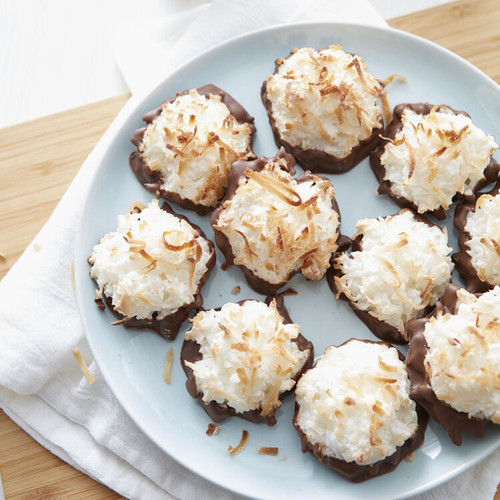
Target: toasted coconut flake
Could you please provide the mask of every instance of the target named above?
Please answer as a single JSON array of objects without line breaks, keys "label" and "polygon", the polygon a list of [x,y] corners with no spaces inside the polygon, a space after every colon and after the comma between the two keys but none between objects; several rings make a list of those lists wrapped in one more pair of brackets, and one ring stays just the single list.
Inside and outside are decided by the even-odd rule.
[{"label": "toasted coconut flake", "polygon": [[241,439],[239,443],[236,447],[228,446],[228,454],[232,456],[239,454],[244,448],[248,440],[248,438],[249,434],[247,430],[243,430]]},{"label": "toasted coconut flake", "polygon": [[165,231],[163,234],[163,243],[166,248],[171,251],[178,252],[186,249],[187,248],[194,246],[196,243],[196,239],[194,238],[186,241],[180,245],[177,245],[171,244],[167,241],[167,237],[168,237],[170,233],[169,231]]},{"label": "toasted coconut flake", "polygon": [[[124,318],[114,321],[110,324],[113,326],[118,326],[122,324],[125,324],[129,322],[131,318],[127,317],[124,317]],[[104,310],[104,307],[103,308]]]},{"label": "toasted coconut flake", "polygon": [[83,373],[89,384],[89,385],[93,385],[95,383],[95,379],[91,372],[90,371],[79,349],[75,347],[72,351],[75,358],[80,368]]},{"label": "toasted coconut flake", "polygon": [[139,213],[145,208],[146,208],[144,204],[142,202],[138,201],[132,203],[129,208],[129,213]]},{"label": "toasted coconut flake", "polygon": [[173,362],[173,347],[171,346],[167,352],[164,367],[164,380],[166,383],[170,383],[171,379],[171,373]]},{"label": "toasted coconut flake", "polygon": [[408,80],[403,76],[395,73],[393,74],[392,74],[385,79],[383,83],[385,88],[396,78],[403,82],[405,82]]},{"label": "toasted coconut flake", "polygon": [[385,363],[381,357],[379,356],[378,362],[380,367],[385,371],[394,372],[398,371],[396,366]]},{"label": "toasted coconut flake", "polygon": [[258,449],[258,453],[264,455],[273,456],[277,456],[279,452],[279,448],[277,447],[268,447],[260,446]]},{"label": "toasted coconut flake", "polygon": [[232,289],[231,293],[234,295],[238,295],[240,293],[241,289],[241,287],[240,286],[236,286]]},{"label": "toasted coconut flake", "polygon": [[283,182],[275,178],[260,172],[256,172],[250,169],[246,169],[244,173],[247,177],[252,179],[260,185],[273,193],[281,199],[292,206],[298,206],[302,204],[301,196],[298,193]]},{"label": "toasted coconut flake", "polygon": [[235,232],[239,234],[243,239],[245,244],[245,247],[248,253],[256,257],[257,257],[257,254],[252,250],[249,242],[247,237],[242,231],[235,229]]},{"label": "toasted coconut flake", "polygon": [[127,235],[123,235],[123,239],[130,245],[129,250],[131,252],[135,252],[140,253],[146,246],[146,242],[141,240],[134,240],[131,235],[129,231]]},{"label": "toasted coconut flake", "polygon": [[146,275],[150,272],[156,268],[157,264],[157,260],[155,259],[147,265],[143,270],[143,274]]},{"label": "toasted coconut flake", "polygon": [[387,124],[391,122],[393,117],[391,107],[386,94],[385,93],[381,93],[380,97],[385,123],[388,123]]},{"label": "toasted coconut flake", "polygon": [[73,292],[77,291],[76,290],[75,287],[75,283],[74,266],[74,260],[72,260],[71,267],[71,281]]},{"label": "toasted coconut flake", "polygon": [[429,295],[431,291],[431,289],[434,284],[434,279],[432,278],[430,278],[426,287],[421,293],[420,296],[425,302],[429,302],[425,300]]},{"label": "toasted coconut flake", "polygon": [[208,426],[206,433],[209,436],[215,435],[219,434],[220,430],[220,428],[216,425],[212,423],[209,423]]}]

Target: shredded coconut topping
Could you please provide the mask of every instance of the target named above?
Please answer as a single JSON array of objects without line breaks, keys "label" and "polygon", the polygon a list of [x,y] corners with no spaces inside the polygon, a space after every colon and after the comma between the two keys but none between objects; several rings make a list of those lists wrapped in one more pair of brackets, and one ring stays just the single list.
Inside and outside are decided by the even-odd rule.
[{"label": "shredded coconut topping", "polygon": [[311,444],[319,446],[323,455],[362,465],[370,465],[391,455],[410,438],[415,434],[418,424],[415,404],[409,397],[409,381],[404,363],[399,360],[396,349],[385,345],[352,340],[339,347],[330,346],[312,369],[307,371],[298,382],[295,393],[298,406],[297,423]]},{"label": "shredded coconut topping", "polygon": [[427,323],[423,334],[429,347],[424,362],[434,392],[439,399],[445,402],[458,411],[467,413],[471,417],[488,419],[500,425],[500,286],[492,290],[477,297],[463,289],[459,289],[457,303],[454,314],[440,314]]},{"label": "shredded coconut topping", "polygon": [[342,271],[342,277],[335,277],[335,282],[339,293],[343,292],[359,309],[367,311],[378,319],[384,321],[397,328],[404,335],[404,325],[408,320],[421,316],[428,305],[433,305],[442,294],[451,277],[453,266],[449,253],[453,250],[447,244],[447,230],[418,221],[410,210],[402,210],[398,215],[375,219],[363,219],[358,222],[355,237],[362,235],[362,251],[355,251],[350,255],[343,253],[336,260],[335,267]]},{"label": "shredded coconut topping", "polygon": [[117,230],[102,237],[89,257],[89,261],[92,266],[91,276],[98,284],[101,294],[111,297],[114,309],[126,317],[135,317],[139,319],[151,319],[154,313],[159,320],[173,313],[182,306],[191,303],[198,290],[200,280],[207,271],[207,263],[213,253],[207,241],[197,233],[189,223],[161,209],[157,200],[153,200],[142,212],[119,215]]},{"label": "shredded coconut topping", "polygon": [[298,270],[309,279],[318,280],[322,278],[328,268],[331,255],[337,248],[339,215],[332,207],[332,200],[335,195],[334,188],[329,181],[313,174],[310,179],[299,183],[283,168],[287,165],[285,158],[268,164],[259,173],[248,169],[240,180],[234,197],[224,202],[218,222],[213,228],[225,234],[229,241],[234,255],[236,265],[244,265],[260,278],[272,284],[284,283],[292,272]]},{"label": "shredded coconut topping", "polygon": [[164,183],[162,187],[165,191],[174,193],[197,204],[207,206],[215,206],[222,197],[227,186],[230,164],[239,159],[245,159],[252,155],[251,149],[251,126],[247,123],[239,124],[222,100],[220,95],[201,96],[196,89],[191,89],[187,95],[178,95],[174,101],[163,105],[161,113],[146,129],[140,149],[143,158],[152,171],[159,171]]},{"label": "shredded coconut topping", "polygon": [[402,115],[403,128],[386,146],[380,160],[385,169],[384,179],[391,182],[391,188],[394,193],[411,201],[417,206],[419,214],[441,208],[448,209],[456,193],[471,195],[478,182],[484,179],[483,173],[489,162],[491,156],[498,147],[492,135],[485,135],[483,131],[473,124],[470,118],[462,114],[455,115],[449,108],[441,107],[438,112],[435,107],[428,115],[418,114],[407,108]]},{"label": "shredded coconut topping", "polygon": [[472,264],[476,271],[480,280],[484,282],[488,282],[493,285],[500,285],[500,194],[493,196],[486,194],[479,197],[476,203],[475,211],[469,213],[464,230],[472,236],[466,243],[468,248],[467,253],[471,256]]},{"label": "shredded coconut topping", "polygon": [[384,94],[382,85],[366,70],[367,66],[359,56],[348,54],[342,51],[340,45],[317,51],[307,47],[294,51],[288,58],[278,60],[279,70],[267,79],[267,96],[271,103],[272,115],[282,138],[290,144],[305,149],[317,149],[339,158],[345,158],[354,147],[372,134],[373,129],[381,126],[381,111],[375,100]]},{"label": "shredded coconut topping", "polygon": [[249,300],[242,304],[228,303],[223,306],[220,311],[211,310],[198,313],[192,320],[193,326],[186,334],[186,338],[199,343],[202,359],[193,363],[186,361],[186,365],[192,368],[198,390],[203,393],[203,401],[207,404],[214,401],[222,405],[229,405],[239,413],[259,409],[262,416],[273,415],[281,403],[279,399],[280,394],[293,388],[295,384],[293,378],[301,370],[309,355],[309,350],[301,351],[293,340],[300,334],[300,327],[296,324],[284,324],[274,301],[268,306],[260,301]]}]

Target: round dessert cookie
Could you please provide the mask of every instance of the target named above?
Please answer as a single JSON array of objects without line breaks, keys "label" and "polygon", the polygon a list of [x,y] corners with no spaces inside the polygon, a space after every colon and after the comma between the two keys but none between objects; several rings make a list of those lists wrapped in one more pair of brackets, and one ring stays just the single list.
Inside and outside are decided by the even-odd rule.
[{"label": "round dessert cookie", "polygon": [[497,177],[500,167],[491,156],[498,147],[492,135],[487,135],[472,122],[468,114],[443,105],[436,106],[425,103],[401,104],[395,107],[392,121],[385,130],[379,149],[370,155],[370,164],[380,184],[378,194],[387,194],[402,208],[411,208],[419,213],[431,213],[439,219],[445,219],[445,212],[453,201],[460,199],[471,200],[476,190]]},{"label": "round dessert cookie", "polygon": [[129,162],[132,170],[143,185],[158,197],[162,196],[184,208],[191,209],[202,215],[215,208],[224,195],[231,163],[240,159],[251,159],[256,158],[251,149],[255,128],[253,124],[254,120],[239,103],[228,94],[214,85],[209,84],[199,88],[187,90],[173,98],[167,100],[158,108],[142,116],[147,126],[134,132],[130,141],[138,148],[130,155]]},{"label": "round dessert cookie", "polygon": [[215,264],[215,252],[213,243],[206,238],[200,228],[190,223],[187,218],[174,213],[166,202],[160,208],[157,200],[152,200],[145,209],[135,204],[131,213],[119,216],[117,230],[106,234],[94,248],[88,259],[92,267],[90,275],[98,284],[96,304],[104,310],[104,302],[119,319],[115,324],[121,324],[127,328],[147,328],[155,331],[168,340],[173,340],[177,334],[181,324],[185,321],[192,310],[199,309],[203,303],[201,290]]},{"label": "round dessert cookie", "polygon": [[500,284],[500,178],[495,187],[488,193],[477,193],[475,202],[458,205],[455,212],[454,223],[459,232],[459,252],[452,256],[461,276],[466,281],[468,292],[483,292],[491,289],[495,286]]},{"label": "round dessert cookie", "polygon": [[311,48],[294,49],[287,58],[277,60],[274,74],[270,75],[263,83],[261,94],[273,132],[276,144],[284,147],[306,168],[314,172],[340,173],[348,171],[367,156],[377,145],[383,127],[382,112],[375,100],[385,95],[383,85],[372,75],[366,71],[366,65],[358,55],[344,53],[339,45],[316,51]]},{"label": "round dessert cookie", "polygon": [[235,303],[227,303],[219,309],[199,312],[191,321],[194,326],[186,334],[181,353],[181,363],[188,378],[186,385],[189,393],[198,400],[212,420],[219,422],[234,415],[253,422],[263,421],[269,425],[276,424],[275,413],[280,406],[282,398],[291,391],[303,371],[312,365],[313,355],[313,345],[300,334],[300,327],[292,322],[285,309],[282,295],[267,299],[266,303],[254,300],[246,300]]},{"label": "round dessert cookie", "polygon": [[395,215],[383,218],[359,220],[356,225],[357,231],[353,237],[351,250],[343,252],[334,259],[332,270],[329,274],[328,281],[337,298],[345,299],[357,315],[375,335],[384,340],[399,344],[406,344],[405,323],[411,319],[425,315],[443,293],[446,286],[450,281],[453,265],[449,254],[453,250],[448,245],[447,229],[430,223],[410,210],[404,208]]},{"label": "round dessert cookie", "polygon": [[450,284],[430,317],[410,321],[406,326],[410,340],[407,363],[411,384],[410,396],[424,407],[435,421],[444,427],[454,444],[462,445],[462,432],[467,431],[479,437],[483,437],[487,421],[500,424],[500,286],[480,295],[475,295],[456,285]]},{"label": "round dessert cookie", "polygon": [[316,362],[313,368],[304,373],[297,384],[295,393],[296,407],[293,422],[301,438],[303,453],[309,451],[328,467],[354,482],[360,482],[392,471],[405,458],[422,445],[429,415],[409,398],[409,382],[403,355],[388,343],[352,339],[339,346],[330,346]]},{"label": "round dessert cookie", "polygon": [[215,234],[215,241],[225,257],[227,265],[236,265],[241,268],[250,286],[260,293],[275,294],[279,288],[288,282],[294,274],[301,272],[307,279],[320,280],[325,275],[331,255],[338,249],[337,241],[340,234],[340,217],[333,186],[328,179],[307,172],[295,179],[294,159],[282,148],[273,158],[261,157],[254,161],[239,161],[232,164],[227,193],[223,203],[210,217]]}]

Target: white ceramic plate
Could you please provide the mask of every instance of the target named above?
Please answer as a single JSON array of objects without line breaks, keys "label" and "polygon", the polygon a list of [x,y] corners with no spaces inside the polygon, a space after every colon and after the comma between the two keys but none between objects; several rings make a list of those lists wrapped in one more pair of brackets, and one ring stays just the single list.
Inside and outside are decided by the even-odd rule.
[{"label": "white ceramic plate", "polygon": [[[222,423],[220,435],[209,437],[205,434],[209,420],[204,411],[187,393],[179,356],[186,324],[173,345],[152,332],[129,330],[109,325],[114,319],[109,311],[99,312],[94,303],[94,288],[86,258],[101,235],[115,229],[117,215],[127,212],[129,205],[137,200],[147,203],[152,197],[138,182],[128,166],[128,157],[133,148],[129,141],[132,132],[142,125],[141,116],[178,91],[212,83],[229,92],[254,116],[257,132],[254,149],[258,155],[272,156],[276,149],[260,95],[261,82],[274,70],[274,59],[287,55],[292,48],[308,46],[320,49],[331,44],[341,44],[345,50],[362,56],[371,72],[380,80],[396,72],[407,77],[407,83],[393,82],[388,91],[390,103],[426,101],[468,111],[478,126],[500,138],[500,89],[494,82],[464,60],[429,42],[396,30],[327,23],[280,26],[246,35],[218,46],[184,65],[140,102],[131,107],[106,151],[94,178],[86,201],[78,237],[75,264],[77,294],[89,344],[106,381],[130,416],[157,445],[191,470],[230,490],[259,498],[385,498],[409,496],[426,490],[465,470],[500,446],[500,429],[491,427],[482,441],[467,435],[461,448],[454,446],[439,426],[431,422],[423,447],[417,451],[412,462],[403,461],[395,472],[355,486],[332,472],[308,454],[301,454],[298,434],[292,426],[293,397],[288,397],[277,414],[278,422],[274,427],[252,424],[236,417]],[[293,320],[301,325],[304,336],[314,342],[316,354],[321,354],[328,345],[341,343],[351,337],[375,338],[343,302],[336,302],[325,281],[310,283],[296,276],[292,287],[300,293],[285,299]],[[336,189],[342,217],[342,233],[352,236],[357,219],[395,213],[398,209],[388,198],[375,195],[377,183],[366,159],[348,174],[330,177]],[[239,269],[221,270],[222,256],[217,252],[218,263],[203,291],[206,308],[218,307],[229,301],[263,297],[250,290]],[[165,355],[170,345],[174,347],[175,361],[170,385],[165,384],[162,374]],[[228,457],[227,446],[239,443],[242,429],[248,429],[250,437],[245,450],[237,456]],[[286,455],[286,460],[256,454],[260,445],[279,447],[279,455]],[[207,219],[179,209],[203,228],[209,239],[214,237]],[[456,248],[456,235],[448,220],[451,244]],[[238,284],[242,292],[236,297],[230,291]]]}]

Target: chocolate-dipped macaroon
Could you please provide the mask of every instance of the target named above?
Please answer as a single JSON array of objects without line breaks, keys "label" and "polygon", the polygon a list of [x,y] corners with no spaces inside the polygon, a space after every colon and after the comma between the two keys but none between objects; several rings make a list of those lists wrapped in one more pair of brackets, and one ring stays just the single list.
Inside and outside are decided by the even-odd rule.
[{"label": "chocolate-dipped macaroon", "polygon": [[352,309],[374,334],[383,340],[400,344],[406,343],[405,324],[408,320],[425,315],[442,294],[451,277],[453,266],[449,253],[453,250],[448,246],[447,231],[427,221],[408,209],[403,209],[395,215],[383,218],[359,220],[356,225],[357,231],[353,237],[352,249],[337,256],[329,276],[329,283],[337,297],[348,301]]},{"label": "chocolate-dipped macaroon", "polygon": [[319,51],[309,48],[294,49],[287,58],[277,60],[274,74],[270,75],[262,85],[262,99],[268,113],[276,144],[285,147],[303,167],[314,172],[341,173],[349,170],[362,160],[376,147],[383,128],[382,111],[375,101],[384,94],[383,85],[372,75],[366,71],[366,65],[359,56],[343,52],[340,46],[331,46]]},{"label": "chocolate-dipped macaroon", "polygon": [[483,292],[491,289],[495,286],[500,284],[500,178],[495,187],[488,193],[477,193],[475,202],[458,205],[455,212],[454,223],[459,232],[459,252],[452,256],[462,277],[466,283],[468,291],[475,292]]},{"label": "chocolate-dipped macaroon", "polygon": [[370,164],[380,184],[378,194],[388,194],[399,206],[411,208],[420,214],[427,213],[433,214],[439,219],[444,219],[445,213],[453,201],[460,199],[472,200],[475,191],[485,184],[496,178],[500,167],[490,156],[498,147],[492,135],[487,135],[472,122],[470,116],[462,111],[456,111],[445,105],[436,106],[426,103],[414,103],[395,106],[392,121],[384,131],[383,139],[378,150],[370,154]]},{"label": "chocolate-dipped macaroon", "polygon": [[234,415],[255,422],[263,421],[270,426],[276,423],[275,413],[280,406],[282,398],[292,390],[302,371],[311,366],[313,357],[313,345],[300,334],[300,326],[292,322],[285,309],[281,295],[264,302],[249,300],[226,304],[219,309],[199,312],[191,321],[193,326],[186,334],[181,354],[181,362],[188,378],[186,385],[189,393],[198,400],[208,414],[216,423]]},{"label": "chocolate-dipped macaroon", "polygon": [[141,209],[136,205],[131,213],[119,216],[117,230],[106,234],[94,248],[88,259],[91,266],[91,276],[98,285],[96,303],[102,310],[105,304],[120,320],[113,324],[122,324],[127,328],[150,328],[169,340],[174,340],[180,326],[192,310],[199,309],[203,302],[201,291],[215,263],[215,252],[213,243],[205,238],[200,228],[189,223],[187,219],[174,213],[166,203],[160,208],[157,200],[152,200],[148,207]]},{"label": "chocolate-dipped macaroon", "polygon": [[211,221],[215,234],[215,240],[229,265],[235,264],[241,268],[250,286],[257,291],[266,294],[275,294],[278,289],[289,281],[294,274],[300,272],[310,280],[319,280],[325,275],[332,253],[336,251],[339,234],[340,218],[333,187],[328,179],[306,172],[296,179],[292,177],[295,172],[294,159],[281,148],[277,155],[271,158],[261,157],[254,161],[239,161],[232,164],[227,194],[221,206],[212,213]]},{"label": "chocolate-dipped macaroon", "polygon": [[456,285],[450,284],[431,317],[410,321],[407,326],[410,343],[407,360],[407,366],[411,384],[410,396],[427,410],[433,419],[443,426],[454,444],[461,445],[463,432],[468,431],[479,437],[483,437],[488,420],[500,426],[500,286],[480,295],[475,295]]},{"label": "chocolate-dipped macaroon", "polygon": [[330,346],[316,362],[313,368],[309,370],[300,378],[295,391],[296,406],[294,424],[300,435],[303,453],[309,451],[328,467],[353,482],[360,482],[392,471],[406,457],[423,444],[428,415],[409,398],[409,382],[403,355],[388,343],[352,339],[339,346]]},{"label": "chocolate-dipped macaroon", "polygon": [[173,98],[167,100],[158,108],[147,113],[143,118],[147,126],[134,132],[131,141],[138,149],[129,156],[130,167],[143,185],[158,197],[163,197],[185,208],[191,209],[202,215],[215,208],[224,195],[231,163],[237,160],[256,158],[251,149],[254,131],[253,119],[240,104],[224,91],[213,85],[206,85],[197,89],[187,90]]}]

